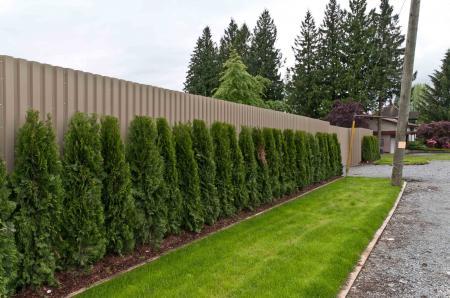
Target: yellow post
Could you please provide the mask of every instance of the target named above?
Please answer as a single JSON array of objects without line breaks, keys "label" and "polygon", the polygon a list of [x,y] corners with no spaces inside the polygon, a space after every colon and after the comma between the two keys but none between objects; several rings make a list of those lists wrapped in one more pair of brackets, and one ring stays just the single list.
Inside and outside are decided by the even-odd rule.
[{"label": "yellow post", "polygon": [[354,140],[355,128],[355,119],[353,119],[352,124],[350,142],[349,140],[349,145],[347,161],[346,170],[346,176],[347,176],[351,165],[352,159],[352,149]]}]

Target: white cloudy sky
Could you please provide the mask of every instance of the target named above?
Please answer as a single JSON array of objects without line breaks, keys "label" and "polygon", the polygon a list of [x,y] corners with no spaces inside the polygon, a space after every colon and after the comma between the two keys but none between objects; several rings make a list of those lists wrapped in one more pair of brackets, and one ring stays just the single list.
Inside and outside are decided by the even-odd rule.
[{"label": "white cloudy sky", "polygon": [[[307,9],[311,10],[318,24],[320,23],[327,0],[250,0],[244,1],[234,0],[222,1],[200,0],[183,1],[167,0],[163,1],[147,0],[99,0],[95,1],[81,0],[0,0],[0,54],[8,55],[91,72],[178,90],[182,89],[189,58],[196,41],[204,26],[209,25],[217,42],[232,17],[239,23],[246,22],[252,29],[264,7],[268,9],[275,20],[279,32],[277,46],[281,49],[288,67],[293,63],[292,45]],[[418,70],[418,82],[427,82],[429,74],[438,67],[445,52],[450,46],[450,19],[448,15],[450,8],[450,0],[422,0],[415,68]],[[401,10],[400,20],[405,32],[410,0],[390,0],[398,14]],[[380,0],[368,0],[369,7],[378,6]],[[338,0],[343,7],[347,7],[348,0]]]}]

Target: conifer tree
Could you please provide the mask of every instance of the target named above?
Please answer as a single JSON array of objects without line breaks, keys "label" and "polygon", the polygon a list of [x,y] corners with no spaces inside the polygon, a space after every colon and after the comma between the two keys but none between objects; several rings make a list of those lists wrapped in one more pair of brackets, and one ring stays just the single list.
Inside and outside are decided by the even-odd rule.
[{"label": "conifer tree", "polygon": [[254,29],[250,47],[250,51],[248,61],[249,73],[255,76],[258,75],[271,81],[270,86],[265,91],[263,95],[263,100],[283,100],[283,84],[280,75],[280,68],[282,65],[282,56],[280,50],[275,47],[275,43],[277,39],[277,30],[273,20],[270,15],[268,10],[264,10],[260,16]]},{"label": "conifer tree", "polygon": [[159,150],[159,152],[164,162],[164,172],[163,176],[167,189],[167,198],[166,202],[167,210],[167,232],[170,233],[177,234],[180,232],[182,208],[182,199],[179,187],[178,171],[176,165],[176,158],[174,138],[170,126],[165,118],[157,118],[157,126],[158,136],[157,143]]},{"label": "conifer tree", "polygon": [[329,0],[325,10],[324,18],[319,30],[318,60],[320,67],[320,88],[322,89],[323,99],[327,104],[340,99],[344,96],[344,92],[342,82],[344,75],[344,66],[343,64],[344,54],[342,50],[345,42],[343,25],[344,13],[340,7],[336,0]]},{"label": "conifer tree", "polygon": [[433,75],[430,76],[431,84],[426,86],[424,94],[418,108],[420,117],[424,121],[430,122],[433,121],[450,121],[450,48],[446,53],[441,66],[440,70],[436,70]]},{"label": "conifer tree", "polygon": [[282,195],[280,187],[280,161],[278,148],[276,146],[275,137],[274,139],[273,129],[269,128],[264,128],[263,130],[264,140],[266,148],[266,157],[269,170],[269,175],[271,184],[272,194],[273,198],[278,198]]},{"label": "conifer tree", "polygon": [[322,165],[323,163],[321,158],[320,157],[320,148],[319,143],[317,137],[310,133],[308,133],[307,136],[308,138],[310,162],[311,174],[311,182],[313,183],[317,183],[321,181],[322,180],[321,176],[322,176],[323,169],[322,171]]},{"label": "conifer tree", "polygon": [[286,174],[287,174],[286,170],[284,166],[285,154],[284,149],[285,151],[286,147],[283,134],[281,130],[277,129],[273,129],[273,134],[275,142],[275,145],[278,153],[279,163],[280,164],[279,169],[279,176],[280,194],[283,195],[287,193],[287,179]]},{"label": "conifer tree", "polygon": [[216,167],[213,152],[213,144],[209,129],[207,127],[204,121],[200,120],[194,120],[192,127],[192,137],[194,154],[198,167],[198,171],[200,182],[200,191],[203,209],[204,220],[206,224],[210,225],[214,224],[218,217],[220,212],[220,204],[215,184],[216,172]]},{"label": "conifer tree", "polygon": [[16,206],[13,216],[13,220],[16,231],[16,243],[17,249],[21,256],[18,265],[18,286],[29,285],[55,284],[54,273],[62,244],[60,234],[62,193],[61,170],[61,164],[55,137],[51,124],[50,119],[46,122],[39,120],[39,112],[30,110],[27,114],[25,124],[19,129],[16,146],[15,167],[11,177],[12,193]]},{"label": "conifer tree", "polygon": [[155,247],[159,247],[167,228],[167,208],[166,203],[168,194],[164,179],[164,162],[159,152],[157,144],[157,133],[156,126],[153,120],[146,116],[136,116],[130,123],[126,148],[126,157],[130,167],[132,186],[132,191],[135,202],[136,210],[136,218],[135,237],[138,243],[150,243]]},{"label": "conifer tree", "polygon": [[228,26],[225,30],[224,34],[220,41],[219,54],[219,59],[221,67],[229,58],[231,49],[234,49],[246,64],[248,57],[250,36],[251,34],[246,24],[245,23],[239,28],[236,22],[232,18]]},{"label": "conifer tree", "polygon": [[64,141],[63,174],[63,181],[65,193],[63,206],[64,210],[63,217],[63,234],[66,244],[66,260],[69,265],[88,266],[103,257],[106,247],[106,242],[104,226],[104,215],[102,201],[102,188],[103,162],[101,154],[101,144],[99,132],[100,127],[95,116],[89,116],[83,113],[75,113],[71,120]]},{"label": "conifer tree", "polygon": [[325,97],[320,86],[318,46],[319,38],[318,31],[311,13],[308,9],[304,22],[302,22],[300,35],[296,37],[294,49],[295,61],[295,67],[291,69],[292,75],[292,79],[288,85],[289,100],[295,113],[314,118],[319,118],[326,115],[330,104],[324,101]]},{"label": "conifer tree", "polygon": [[214,147],[214,153],[216,164],[216,186],[221,207],[220,212],[220,217],[227,217],[231,215],[236,211],[234,203],[234,195],[232,179],[233,179],[233,162],[231,159],[231,149],[226,124],[218,122],[212,123],[211,131]]},{"label": "conifer tree", "polygon": [[212,39],[211,32],[209,27],[205,27],[200,38],[198,39],[193,53],[192,53],[184,86],[184,91],[189,93],[206,96],[212,96],[213,92],[218,86],[219,72],[220,74],[221,67],[218,60],[218,54],[216,46]]},{"label": "conifer tree", "polygon": [[305,133],[301,131],[295,131],[294,140],[296,148],[296,161],[298,173],[296,176],[296,183],[297,187],[301,188],[308,185],[308,170],[307,162],[308,164],[306,150]]},{"label": "conifer tree", "polygon": [[18,252],[17,254],[14,238],[14,232],[15,230],[13,225],[11,216],[16,206],[14,202],[10,201],[10,191],[7,185],[7,176],[5,166],[3,160],[0,160],[0,297],[8,297],[14,291],[17,273]]},{"label": "conifer tree", "polygon": [[257,169],[257,180],[258,192],[257,192],[260,196],[258,202],[263,203],[270,202],[272,199],[271,180],[270,182],[269,170],[267,160],[267,153],[264,140],[264,136],[262,130],[258,128],[253,128],[253,139],[255,150],[255,157],[257,161],[258,168]]},{"label": "conifer tree", "polygon": [[103,178],[102,199],[104,208],[105,222],[105,227],[107,242],[107,251],[121,254],[129,252],[133,249],[135,244],[134,233],[134,220],[136,211],[131,191],[131,181],[130,170],[125,155],[124,145],[121,139],[118,119],[112,116],[106,116],[102,118],[100,135],[101,139],[104,175]]},{"label": "conifer tree", "polygon": [[227,129],[230,146],[230,153],[232,164],[232,181],[233,189],[234,205],[237,211],[241,211],[248,205],[249,195],[246,187],[245,176],[245,170],[244,165],[243,156],[238,143],[237,135],[235,127],[232,125],[227,125]]},{"label": "conifer tree", "polygon": [[290,194],[296,190],[296,178],[298,174],[296,153],[296,149],[294,137],[294,133],[291,129],[287,129],[283,131],[284,141],[284,148],[283,153],[284,157],[283,166],[285,168],[286,178],[286,194]]},{"label": "conifer tree", "polygon": [[191,129],[188,124],[177,124],[173,129],[177,161],[177,166],[179,181],[179,188],[183,199],[182,220],[182,227],[189,231],[200,232],[204,223],[202,202],[200,196],[200,182],[198,174],[198,167],[195,158],[192,146]]},{"label": "conifer tree", "polygon": [[343,173],[343,169],[341,153],[341,149],[340,144],[338,140],[337,134],[333,133],[335,134],[332,135],[336,152],[337,161],[336,162],[336,175],[341,176]]},{"label": "conifer tree", "polygon": [[259,189],[257,183],[257,163],[255,157],[255,149],[252,137],[252,129],[247,127],[242,127],[239,136],[239,146],[241,150],[243,156],[243,160],[245,172],[245,182],[247,190],[248,196],[248,202],[246,207],[252,209],[260,204],[260,196]]}]

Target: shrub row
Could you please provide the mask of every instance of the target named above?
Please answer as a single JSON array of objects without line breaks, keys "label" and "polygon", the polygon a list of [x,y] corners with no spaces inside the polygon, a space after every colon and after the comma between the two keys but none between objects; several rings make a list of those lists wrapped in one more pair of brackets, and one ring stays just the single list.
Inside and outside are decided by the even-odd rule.
[{"label": "shrub row", "polygon": [[4,166],[0,164],[0,296],[8,295],[16,288],[28,285],[56,284],[54,273],[57,269],[90,266],[108,253],[125,254],[133,250],[136,244],[152,244],[156,249],[167,234],[178,234],[182,230],[200,232],[204,224],[212,225],[220,218],[229,217],[244,209],[252,209],[319,181],[342,174],[340,147],[336,135],[321,133],[314,135],[299,131],[242,127],[239,136],[232,125],[216,122],[209,128],[203,121],[194,120],[192,124],[177,124],[172,129],[164,118],[155,120],[144,116],[136,116],[130,124],[126,144],[121,141],[118,119],[107,115],[99,120],[94,116],[78,113],[71,119],[64,141],[64,150],[61,161],[50,119],[41,121],[37,112],[29,111],[24,126],[20,129],[17,139],[15,168],[8,182]]},{"label": "shrub row", "polygon": [[362,145],[361,149],[362,155],[362,161],[365,162],[372,162],[377,160],[381,158],[380,154],[379,143],[378,138],[374,136],[364,136],[362,140]]}]

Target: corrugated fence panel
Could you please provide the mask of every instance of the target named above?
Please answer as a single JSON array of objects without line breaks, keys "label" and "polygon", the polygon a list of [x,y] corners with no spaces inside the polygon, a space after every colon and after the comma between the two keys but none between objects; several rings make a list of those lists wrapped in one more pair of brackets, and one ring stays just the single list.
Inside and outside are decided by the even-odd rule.
[{"label": "corrugated fence panel", "polygon": [[[343,162],[347,160],[350,135],[350,129],[331,126],[328,122],[316,119],[234,103],[136,83],[75,70],[0,55],[0,150],[8,165],[8,170],[13,169],[15,138],[20,126],[24,123],[27,110],[31,108],[39,110],[41,119],[45,119],[46,114],[50,114],[55,128],[58,141],[62,148],[64,133],[71,117],[76,111],[116,116],[121,126],[121,134],[125,137],[129,124],[135,115],[147,115],[155,118],[164,116],[172,125],[180,122],[190,122],[195,119],[200,119],[210,124],[216,121],[226,122],[235,125],[238,132],[241,126],[258,127],[271,127],[281,129],[289,128],[313,133],[318,132],[329,132],[336,133],[341,146]],[[355,136],[352,157],[352,165],[359,164],[361,157],[361,138],[366,135],[372,135],[372,130],[357,128]]]}]

